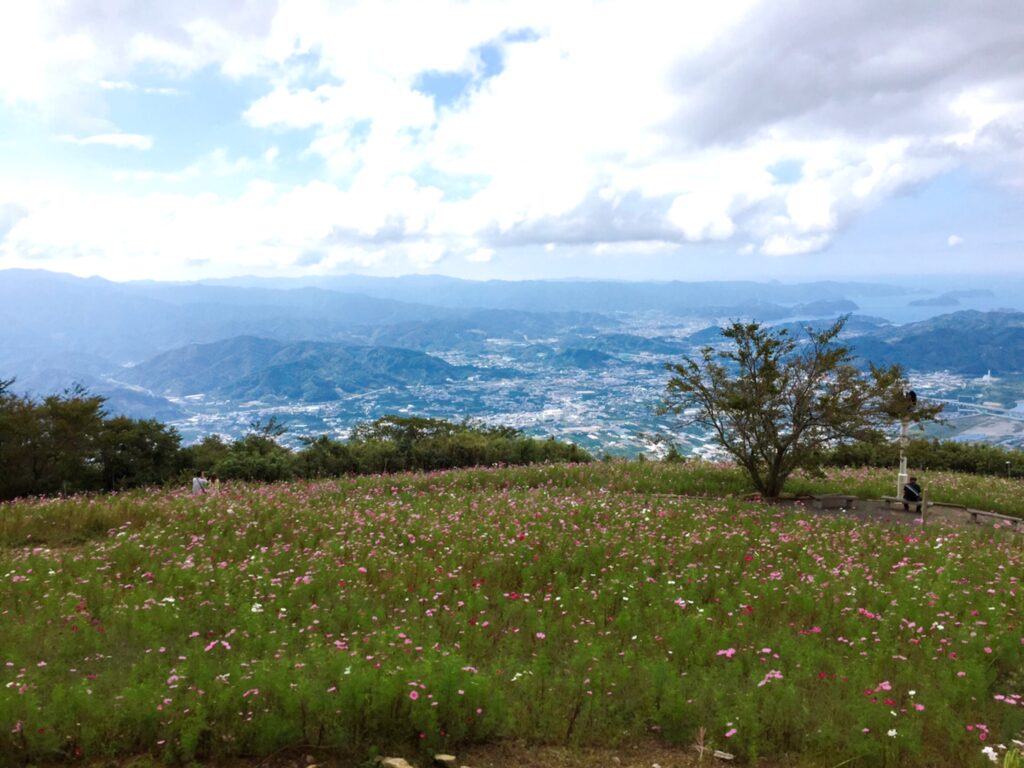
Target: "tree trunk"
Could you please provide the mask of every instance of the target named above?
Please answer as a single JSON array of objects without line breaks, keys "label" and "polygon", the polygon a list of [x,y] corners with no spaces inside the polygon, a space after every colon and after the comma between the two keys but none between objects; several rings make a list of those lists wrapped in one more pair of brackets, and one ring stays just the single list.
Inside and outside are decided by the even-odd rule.
[{"label": "tree trunk", "polygon": [[779,473],[773,471],[765,481],[764,484],[765,488],[763,494],[766,499],[775,500],[780,496],[784,486],[786,478]]}]

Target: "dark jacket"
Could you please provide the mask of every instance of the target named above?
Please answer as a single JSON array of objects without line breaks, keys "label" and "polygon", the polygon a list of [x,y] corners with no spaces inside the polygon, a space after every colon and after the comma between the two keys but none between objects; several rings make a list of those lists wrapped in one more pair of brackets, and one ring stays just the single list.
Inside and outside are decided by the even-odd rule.
[{"label": "dark jacket", "polygon": [[922,490],[919,484],[915,482],[909,482],[903,486],[903,499],[907,501],[918,502],[922,500]]}]

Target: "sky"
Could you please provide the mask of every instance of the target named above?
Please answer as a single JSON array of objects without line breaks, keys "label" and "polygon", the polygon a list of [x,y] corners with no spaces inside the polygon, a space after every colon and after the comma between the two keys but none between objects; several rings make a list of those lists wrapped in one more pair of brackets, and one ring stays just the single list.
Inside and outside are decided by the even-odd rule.
[{"label": "sky", "polygon": [[800,279],[1024,272],[1024,13],[1016,0],[661,0],[336,0],[39,0],[0,3],[0,268],[42,269],[115,279],[191,280],[242,275],[445,274],[469,278]]}]

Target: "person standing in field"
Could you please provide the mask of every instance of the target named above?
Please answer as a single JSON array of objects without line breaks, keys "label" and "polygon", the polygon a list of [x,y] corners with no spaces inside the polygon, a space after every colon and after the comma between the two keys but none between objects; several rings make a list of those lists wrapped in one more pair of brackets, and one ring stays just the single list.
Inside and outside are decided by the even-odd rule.
[{"label": "person standing in field", "polygon": [[209,482],[205,477],[205,472],[201,472],[192,478],[192,496],[198,496],[204,494],[206,488],[209,484]]},{"label": "person standing in field", "polygon": [[918,484],[915,476],[910,476],[908,481],[903,488],[903,506],[905,511],[909,511],[909,503],[916,503],[916,512],[921,512],[923,498],[921,486]]}]

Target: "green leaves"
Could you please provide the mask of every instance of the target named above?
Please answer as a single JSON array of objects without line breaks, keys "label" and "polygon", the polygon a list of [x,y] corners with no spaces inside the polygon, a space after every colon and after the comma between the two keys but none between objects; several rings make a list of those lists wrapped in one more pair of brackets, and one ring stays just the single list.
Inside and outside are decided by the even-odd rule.
[{"label": "green leaves", "polygon": [[820,465],[824,449],[842,440],[878,440],[896,417],[920,421],[936,417],[942,407],[918,402],[912,407],[904,394],[908,389],[900,366],[881,369],[872,365],[867,375],[852,365],[851,349],[837,341],[845,323],[845,316],[824,330],[807,329],[805,340],[794,339],[785,329],[773,330],[756,323],[735,322],[721,334],[732,343],[723,349],[703,348],[699,357],[666,366],[671,373],[660,413],[690,413],[686,419],[712,431],[720,445],[746,470],[758,491],[770,498],[779,495],[787,478],[798,466],[813,470]]}]

